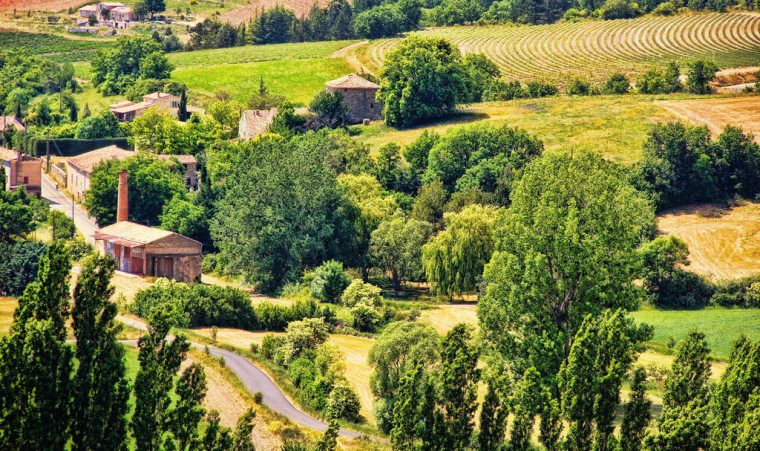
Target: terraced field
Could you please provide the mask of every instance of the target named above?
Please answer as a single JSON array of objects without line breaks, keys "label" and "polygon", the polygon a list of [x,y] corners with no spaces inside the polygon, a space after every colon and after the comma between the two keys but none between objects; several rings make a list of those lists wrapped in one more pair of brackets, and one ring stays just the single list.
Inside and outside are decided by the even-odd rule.
[{"label": "terraced field", "polygon": [[[501,69],[507,78],[526,80],[540,79],[551,80],[564,84],[577,75],[594,80],[603,80],[612,72],[623,72],[635,76],[654,66],[662,66],[671,61],[682,63],[698,59],[712,60],[721,67],[753,66],[760,62],[760,15],[747,13],[707,13],[682,15],[675,17],[648,17],[626,20],[581,22],[536,26],[503,25],[483,27],[456,27],[425,30],[417,34],[428,36],[441,36],[455,43],[465,53],[482,53],[492,59]],[[385,39],[372,42],[366,50],[368,59],[379,68],[387,53],[400,43],[400,39]]]}]

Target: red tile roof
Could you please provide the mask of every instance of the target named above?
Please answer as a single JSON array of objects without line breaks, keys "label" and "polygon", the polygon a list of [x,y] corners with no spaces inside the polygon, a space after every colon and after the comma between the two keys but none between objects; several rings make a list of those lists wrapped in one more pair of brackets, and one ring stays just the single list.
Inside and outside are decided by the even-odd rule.
[{"label": "red tile roof", "polygon": [[349,74],[338,79],[326,82],[326,86],[333,88],[346,89],[380,89],[380,86],[355,74]]}]

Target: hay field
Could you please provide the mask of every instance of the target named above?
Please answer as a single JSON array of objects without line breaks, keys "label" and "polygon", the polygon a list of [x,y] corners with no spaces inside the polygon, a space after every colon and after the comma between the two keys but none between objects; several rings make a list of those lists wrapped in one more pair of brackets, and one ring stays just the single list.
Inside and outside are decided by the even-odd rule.
[{"label": "hay field", "polygon": [[680,119],[696,125],[706,125],[713,136],[719,135],[727,125],[741,126],[745,132],[753,132],[756,141],[760,142],[760,117],[757,113],[760,109],[760,97],[756,96],[709,99],[700,100],[696,99],[672,101],[664,101],[659,104]]},{"label": "hay field", "polygon": [[260,14],[262,10],[267,10],[278,6],[282,6],[295,12],[296,17],[303,17],[307,15],[312,6],[316,3],[319,7],[324,8],[330,3],[328,0],[251,0],[248,4],[221,15],[220,19],[234,26],[238,26],[242,23],[248,23],[251,19]]},{"label": "hay field", "polygon": [[57,12],[66,10],[71,7],[77,8],[83,5],[83,0],[0,0],[0,11],[4,11],[17,10],[17,13],[29,11],[53,11]]},{"label": "hay field", "polygon": [[[697,59],[713,60],[721,67],[753,66],[760,62],[760,15],[745,13],[696,13],[667,17],[646,17],[624,20],[569,22],[536,26],[502,25],[491,26],[438,28],[422,31],[417,34],[442,37],[453,41],[464,53],[484,53],[499,66],[507,78],[526,80],[545,79],[565,85],[576,75],[598,81],[617,71],[636,76],[655,66],[663,66],[672,60],[682,64]],[[372,42],[366,51],[369,58],[377,67],[381,66],[386,54],[399,43],[400,39],[385,39]]]},{"label": "hay field", "polygon": [[435,309],[427,310],[423,311],[421,317],[421,321],[426,322],[432,325],[440,335],[444,335],[458,323],[463,322],[470,324],[477,327],[478,322],[476,310],[477,310],[477,303],[465,304],[442,305]]},{"label": "hay field", "polygon": [[13,314],[15,310],[18,305],[18,299],[11,297],[0,296],[0,336],[7,334],[13,321]]},{"label": "hay field", "polygon": [[697,273],[718,279],[742,277],[760,271],[760,203],[749,203],[727,210],[721,217],[715,218],[701,217],[699,212],[715,209],[715,206],[706,204],[695,205],[670,211],[660,216],[658,221],[659,229],[663,234],[676,236],[684,240],[689,246],[691,263],[688,269]]}]

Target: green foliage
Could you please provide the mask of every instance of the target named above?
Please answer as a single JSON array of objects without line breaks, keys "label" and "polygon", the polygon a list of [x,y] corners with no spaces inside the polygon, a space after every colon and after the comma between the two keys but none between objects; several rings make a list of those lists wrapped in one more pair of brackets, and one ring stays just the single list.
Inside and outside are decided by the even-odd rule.
[{"label": "green foliage", "polygon": [[683,88],[679,78],[680,72],[678,65],[672,61],[664,71],[653,68],[649,70],[643,75],[639,79],[636,83],[636,88],[639,93],[646,94],[654,94],[680,92]]},{"label": "green foliage", "polygon": [[160,279],[155,284],[138,292],[131,307],[132,311],[143,318],[150,318],[156,310],[167,309],[174,312],[174,317],[180,327],[230,327],[249,330],[255,330],[258,324],[256,314],[249,295],[244,291],[234,287],[224,287],[215,285],[195,284],[188,284]]},{"label": "green foliage", "polygon": [[397,4],[389,3],[383,3],[375,7],[362,12],[356,16],[355,23],[355,29],[357,34],[368,39],[374,39],[394,36],[405,29],[405,18]]},{"label": "green foliage", "polygon": [[197,240],[210,248],[211,242],[207,213],[203,206],[181,198],[176,198],[164,204],[163,208],[163,212],[159,218],[161,228],[167,230],[173,231],[185,236]]},{"label": "green foliage", "polygon": [[641,366],[637,366],[632,373],[632,379],[630,389],[630,397],[628,402],[625,407],[625,411],[620,431],[620,444],[623,451],[637,451],[641,449],[642,443],[647,433],[647,428],[652,418],[651,411],[651,401],[646,397],[647,380],[647,376],[645,368]]},{"label": "green foliage", "polygon": [[117,263],[112,257],[95,255],[85,260],[73,294],[74,306],[71,313],[73,330],[76,340],[75,357],[78,363],[74,379],[72,394],[73,401],[70,408],[72,449],[81,450],[100,448],[119,449],[125,446],[127,435],[127,417],[130,390],[124,361],[125,349],[117,340],[123,326],[115,320],[118,313],[117,305],[110,301],[114,291],[110,283]]},{"label": "green foliage", "polygon": [[328,306],[321,307],[310,298],[309,300],[299,300],[289,306],[285,306],[268,302],[264,302],[260,303],[255,307],[256,317],[259,323],[259,327],[264,330],[279,331],[284,330],[290,322],[302,320],[306,318],[325,318],[327,321],[333,319],[334,315]]},{"label": "green foliage", "polygon": [[393,428],[390,432],[392,449],[397,450],[414,449],[416,430],[416,425],[419,416],[420,380],[423,374],[422,365],[417,363],[409,370],[403,374],[399,382],[398,399],[394,405],[393,416]]},{"label": "green foliage", "polygon": [[342,256],[347,243],[351,238],[351,226],[346,219],[343,200],[334,175],[326,168],[319,153],[300,145],[302,141],[295,140],[286,142],[279,138],[266,138],[249,142],[242,146],[246,151],[239,164],[235,163],[227,177],[224,197],[216,204],[217,212],[211,224],[212,237],[230,263],[228,269],[240,271],[248,281],[256,285],[259,290],[272,292],[285,283],[299,279],[306,268],[316,266],[328,259]]},{"label": "green foliage", "polygon": [[389,53],[385,60],[380,76],[382,83],[377,96],[384,106],[383,116],[387,124],[394,126],[407,127],[426,121],[438,118],[453,111],[457,104],[465,102],[467,94],[465,87],[466,75],[459,50],[452,44],[442,38],[411,36]]},{"label": "green foliage", "polygon": [[60,210],[52,210],[48,215],[47,222],[53,229],[53,240],[60,239],[70,239],[74,237],[76,233],[76,230],[73,219],[72,219]]},{"label": "green foliage", "polygon": [[446,213],[444,217],[448,228],[431,239],[429,243],[422,247],[422,262],[427,278],[436,293],[448,296],[474,290],[483,272],[483,268],[494,252],[494,223],[497,211],[494,207],[475,205],[470,205],[458,213]]},{"label": "green foliage", "polygon": [[322,438],[316,443],[315,451],[335,451],[337,444],[337,438],[339,434],[340,428],[339,424],[336,418],[330,420],[329,425]]},{"label": "green foliage", "polygon": [[440,402],[444,414],[445,428],[449,431],[447,435],[448,443],[447,449],[458,450],[463,450],[468,448],[475,428],[474,417],[477,406],[477,390],[481,370],[477,368],[480,350],[473,336],[472,326],[460,322],[448,332],[441,345]]},{"label": "green foliage", "polygon": [[515,390],[515,395],[513,400],[514,410],[514,418],[509,443],[512,449],[523,450],[528,449],[528,446],[534,425],[536,415],[541,412],[543,403],[546,401],[547,394],[546,389],[542,387],[541,376],[539,372],[533,367],[529,367],[523,375]]},{"label": "green foliage", "polygon": [[[113,95],[123,93],[129,85],[141,78],[167,78],[173,67],[166,59],[160,44],[149,37],[137,35],[133,36],[122,36],[116,42],[113,48],[100,50],[91,62],[93,77],[92,82],[105,95]],[[149,0],[153,1],[164,1],[162,0]]]},{"label": "green foliage", "polygon": [[[630,88],[630,82],[629,78],[625,75],[621,73],[615,73],[610,76],[606,80],[602,89],[602,92],[606,94],[624,94],[628,92]],[[610,1],[619,1],[624,2],[627,0],[607,0]]]},{"label": "green foliage", "polygon": [[306,351],[315,349],[329,338],[328,327],[323,318],[307,318],[301,321],[294,321],[288,324],[285,337],[282,348],[283,354],[283,359],[285,366],[297,359],[300,355]]},{"label": "green foliage", "polygon": [[17,191],[5,191],[5,185],[3,185],[0,195],[0,243],[10,243],[17,239],[22,238],[27,234],[33,231],[36,227],[34,219],[34,206],[35,200],[28,196],[22,187]]},{"label": "green foliage", "polygon": [[713,90],[709,84],[714,78],[718,68],[715,64],[709,61],[698,60],[688,64],[689,70],[685,85],[690,92],[697,94],[710,94]]},{"label": "green foliage", "polygon": [[320,92],[314,97],[309,106],[309,110],[317,114],[315,128],[323,128],[321,127],[334,128],[343,127],[347,125],[350,108],[346,105],[343,93],[339,91],[329,91],[325,90]]},{"label": "green foliage", "polygon": [[123,160],[105,160],[95,167],[91,176],[90,188],[85,194],[85,206],[101,225],[113,223],[116,217],[118,182],[118,171],[123,169],[128,171],[129,183],[129,220],[140,224],[156,225],[160,223],[159,217],[165,204],[173,199],[186,197],[183,166],[167,161],[162,161],[147,153],[141,153]]},{"label": "green foliage", "polygon": [[429,152],[440,139],[440,135],[435,132],[426,129],[419,137],[405,148],[403,152],[403,156],[410,166],[413,173],[419,178],[421,178],[428,166],[428,160]]},{"label": "green foliage", "polygon": [[472,23],[479,20],[484,11],[484,4],[479,0],[443,0],[429,13],[429,19],[436,25],[441,26],[462,25],[468,23]]},{"label": "green foliage", "polygon": [[255,20],[251,26],[251,33],[253,44],[265,44],[289,42],[292,40],[293,28],[293,24],[295,20],[295,13],[281,5],[277,5],[276,7],[265,10]]},{"label": "green foliage", "polygon": [[382,318],[379,311],[374,306],[363,303],[358,303],[351,309],[352,323],[352,327],[361,332],[374,332],[376,328],[380,323]]},{"label": "green foliage", "polygon": [[496,193],[504,204],[508,203],[509,194],[513,183],[518,180],[524,166],[543,152],[543,142],[521,129],[505,126],[495,127],[486,123],[456,128],[446,133],[430,150],[428,157],[428,164],[423,180],[427,183],[438,180],[442,181],[448,193],[476,188],[488,193]]},{"label": "green foliage", "polygon": [[361,279],[354,279],[348,287],[344,291],[341,297],[342,304],[347,307],[352,307],[360,303],[369,306],[374,306],[378,307],[382,305],[383,298],[381,289],[371,284],[363,282]]},{"label": "green foliage", "polygon": [[41,242],[35,241],[20,241],[13,243],[0,243],[0,292],[5,295],[17,297],[22,295],[25,289],[28,285],[36,280],[40,259],[47,253],[47,245]]},{"label": "green foliage", "polygon": [[482,405],[479,424],[480,428],[478,435],[478,443],[481,449],[500,449],[505,440],[505,431],[510,410],[510,397],[511,387],[509,377],[506,373],[503,368],[496,368],[496,374],[487,379],[487,390]]},{"label": "green foliage", "polygon": [[[488,284],[487,292],[478,305],[478,315],[485,340],[502,356],[512,362],[519,375],[532,366],[538,370],[547,386],[551,387],[563,361],[568,357],[572,340],[586,315],[598,315],[606,308],[634,309],[639,298],[639,289],[633,282],[638,276],[638,256],[635,249],[650,237],[654,228],[654,215],[650,205],[620,177],[619,169],[596,155],[546,155],[530,164],[512,194],[510,208],[499,214],[494,225],[495,251],[483,274]],[[514,290],[515,286],[529,286],[530,290]]]},{"label": "green foliage", "polygon": [[315,297],[323,302],[334,303],[338,303],[344,290],[350,285],[352,280],[351,276],[344,271],[342,263],[332,260],[324,263],[318,267],[313,272],[313,277],[309,287],[311,292]]},{"label": "green foliage", "polygon": [[397,293],[401,288],[403,283],[408,280],[418,281],[423,280],[424,276],[422,265],[422,248],[432,234],[432,227],[430,223],[413,219],[400,215],[394,215],[393,217],[384,221],[373,231],[370,246],[370,254],[374,266],[384,271],[388,275]]},{"label": "green foliage", "polygon": [[354,389],[346,383],[341,382],[335,385],[330,393],[327,402],[327,410],[334,418],[343,418],[349,421],[357,423],[361,420],[359,413],[361,405],[358,395]]},{"label": "green foliage", "polygon": [[567,88],[566,93],[569,95],[587,96],[592,94],[593,90],[590,82],[584,79],[578,78],[574,78],[570,84]]},{"label": "green foliage", "polygon": [[114,114],[109,111],[104,111],[98,114],[90,116],[82,120],[77,128],[75,138],[78,139],[97,139],[118,137],[123,136],[119,126],[119,123]]},{"label": "green foliage", "polygon": [[443,220],[444,208],[448,199],[448,196],[441,181],[434,181],[421,187],[415,200],[412,212],[411,217],[417,220],[433,224],[434,231],[440,230],[443,226]]},{"label": "green foliage", "polygon": [[71,263],[63,242],[59,241],[50,246],[45,256],[41,259],[37,280],[27,286],[15,312],[9,334],[0,340],[0,404],[2,411],[0,418],[0,449],[63,449],[68,440],[67,430],[71,419],[68,414],[72,386],[73,352],[66,342],[66,319],[68,315],[69,285]]},{"label": "green foliage", "polygon": [[639,9],[638,4],[630,0],[606,0],[600,11],[602,19],[606,20],[627,19],[636,17],[642,14],[642,11]]},{"label": "green foliage", "polygon": [[196,362],[186,368],[177,382],[176,389],[176,394],[179,398],[175,406],[171,411],[168,419],[169,429],[177,443],[178,449],[183,451],[198,446],[199,442],[199,436],[198,425],[205,415],[205,410],[201,405],[206,393],[207,386],[204,368],[200,363]]}]

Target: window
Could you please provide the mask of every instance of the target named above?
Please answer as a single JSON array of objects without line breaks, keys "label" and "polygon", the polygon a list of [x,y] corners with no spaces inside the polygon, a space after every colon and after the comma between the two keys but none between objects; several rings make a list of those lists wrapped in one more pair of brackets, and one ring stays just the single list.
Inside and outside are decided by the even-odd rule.
[{"label": "window", "polygon": [[28,184],[28,176],[24,176],[23,178],[23,182],[24,184]]},{"label": "window", "polygon": [[178,108],[178,102],[172,101],[172,108]]}]

